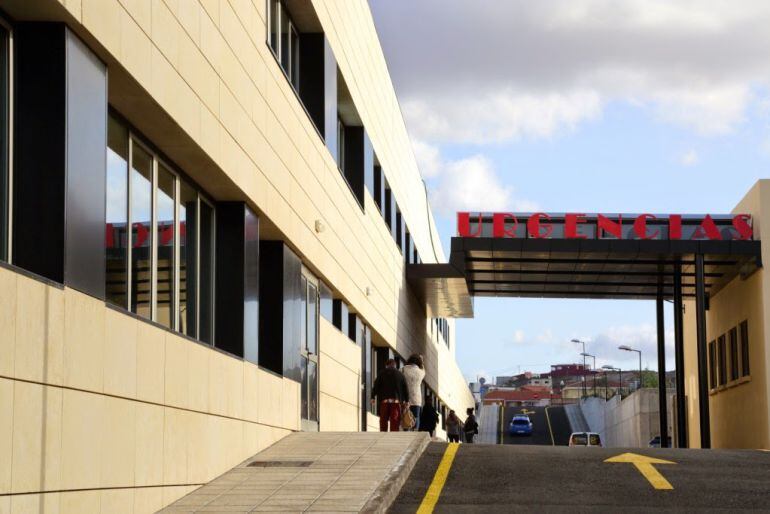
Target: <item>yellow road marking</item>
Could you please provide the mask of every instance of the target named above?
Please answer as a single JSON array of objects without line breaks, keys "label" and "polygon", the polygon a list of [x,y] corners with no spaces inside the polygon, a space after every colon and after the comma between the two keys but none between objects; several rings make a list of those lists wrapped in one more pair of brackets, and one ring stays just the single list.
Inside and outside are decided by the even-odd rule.
[{"label": "yellow road marking", "polygon": [[675,462],[650,457],[632,453],[625,453],[607,459],[603,462],[610,463],[628,463],[633,464],[636,468],[649,482],[656,490],[673,490],[673,487],[665,478],[654,466],[654,464],[675,464]]},{"label": "yellow road marking", "polygon": [[545,407],[545,412],[548,426],[551,439],[552,443],[552,446],[555,446],[555,441],[554,437],[550,420],[550,417],[548,411],[548,407]]},{"label": "yellow road marking", "polygon": [[428,514],[432,513],[438,500],[447,478],[451,467],[459,446],[459,443],[449,443],[439,464],[432,481],[417,511],[417,514]]}]

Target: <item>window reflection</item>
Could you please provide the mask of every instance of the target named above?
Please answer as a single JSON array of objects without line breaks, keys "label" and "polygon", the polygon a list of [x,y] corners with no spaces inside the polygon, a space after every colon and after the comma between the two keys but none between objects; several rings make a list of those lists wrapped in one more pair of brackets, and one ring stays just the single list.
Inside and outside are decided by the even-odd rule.
[{"label": "window reflection", "polygon": [[175,182],[175,176],[162,165],[158,165],[158,185],[156,195],[157,229],[157,236],[156,307],[156,321],[171,329],[173,319],[171,314],[174,306],[174,300],[175,278],[174,274],[175,262],[174,256],[175,240],[174,190]]},{"label": "window reflection", "polygon": [[108,140],[106,185],[107,189],[105,243],[106,249],[106,297],[107,301],[121,307],[127,308],[127,300],[128,282],[127,271],[128,246],[127,242],[128,212],[128,133],[127,129],[110,116],[108,124]]},{"label": "window reflection", "polygon": [[212,344],[214,336],[214,262],[215,210],[190,183],[184,180],[155,154],[137,141],[124,124],[111,115],[108,123],[106,223],[106,288],[108,301],[184,334]]},{"label": "window reflection", "polygon": [[147,318],[151,318],[151,284],[152,210],[151,200],[152,194],[152,157],[140,146],[132,142],[132,162],[130,192],[131,231],[132,235],[131,278],[132,294],[131,311]]},{"label": "window reflection", "polygon": [[196,279],[197,273],[197,192],[183,180],[180,184],[179,222],[180,255],[179,276],[179,301],[180,305],[179,318],[179,331],[191,337],[197,337],[197,310],[196,306],[197,294],[197,283]]}]

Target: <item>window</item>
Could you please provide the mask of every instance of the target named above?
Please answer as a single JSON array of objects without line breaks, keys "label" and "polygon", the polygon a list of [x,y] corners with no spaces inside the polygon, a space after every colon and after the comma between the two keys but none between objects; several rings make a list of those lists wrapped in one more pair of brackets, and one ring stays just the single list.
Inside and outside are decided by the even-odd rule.
[{"label": "window", "polygon": [[106,235],[106,296],[108,302],[204,342],[212,343],[214,326],[213,299],[214,209],[195,188],[182,178],[134,136],[124,124],[110,115],[108,127]]},{"label": "window", "polygon": [[749,353],[749,344],[748,325],[745,319],[740,325],[740,337],[741,369],[741,376],[750,376]]},{"label": "window", "polygon": [[338,117],[337,130],[337,162],[340,170],[345,171],[345,126],[341,119]]},{"label": "window", "polygon": [[279,0],[268,0],[268,10],[269,44],[282,68],[295,90],[299,91],[299,35],[295,25],[284,4]]},{"label": "window", "polygon": [[737,329],[736,326],[729,331],[730,376],[730,380],[733,381],[739,378],[738,344]]},{"label": "window", "polygon": [[709,374],[709,389],[716,389],[716,358],[715,341],[711,341],[708,346]]},{"label": "window", "polygon": [[10,162],[10,137],[11,129],[10,122],[11,104],[10,100],[11,90],[11,68],[10,64],[11,56],[11,37],[9,29],[0,21],[0,260],[9,260],[10,234],[10,185],[11,181]]},{"label": "window", "polygon": [[723,335],[718,338],[717,348],[718,356],[718,384],[721,386],[726,384],[727,380],[726,353],[726,343],[725,336]]}]

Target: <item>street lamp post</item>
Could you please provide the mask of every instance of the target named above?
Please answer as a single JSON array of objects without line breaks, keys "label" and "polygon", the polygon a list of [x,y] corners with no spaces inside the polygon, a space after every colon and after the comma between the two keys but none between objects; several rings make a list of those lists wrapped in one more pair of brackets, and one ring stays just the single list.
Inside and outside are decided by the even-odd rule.
[{"label": "street lamp post", "polygon": [[582,351],[581,355],[583,355],[583,359],[582,380],[583,396],[584,398],[587,394],[586,390],[585,375],[586,362],[585,357],[585,342],[577,339],[572,339],[571,342],[579,344],[582,344]]},{"label": "street lamp post", "polygon": [[592,375],[593,391],[594,397],[596,394],[596,384],[595,377],[596,361],[596,357],[593,355],[584,352],[581,354],[584,358],[589,357],[593,358],[592,370]]},{"label": "street lamp post", "polygon": [[622,373],[621,368],[617,368],[609,365],[603,365],[602,368],[609,371],[618,371],[619,375],[619,379],[618,394],[620,394],[622,400]]},{"label": "street lamp post", "polygon": [[639,384],[637,389],[642,389],[642,364],[641,351],[630,347],[626,345],[622,345],[617,348],[624,351],[637,352],[639,356]]}]

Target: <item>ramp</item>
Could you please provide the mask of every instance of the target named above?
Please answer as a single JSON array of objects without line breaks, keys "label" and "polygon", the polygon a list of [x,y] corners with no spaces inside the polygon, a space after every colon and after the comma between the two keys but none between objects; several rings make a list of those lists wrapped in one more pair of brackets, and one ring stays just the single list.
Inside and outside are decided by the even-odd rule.
[{"label": "ramp", "polygon": [[397,496],[404,482],[429,442],[429,435],[424,432],[370,433],[296,433],[287,437],[161,511],[174,514],[218,511],[263,512],[287,511],[298,512],[385,512]]},{"label": "ramp", "polygon": [[499,440],[498,431],[499,433],[499,419],[500,407],[496,405],[482,405],[479,410],[479,434],[477,439],[478,443],[494,444],[498,444]]}]

